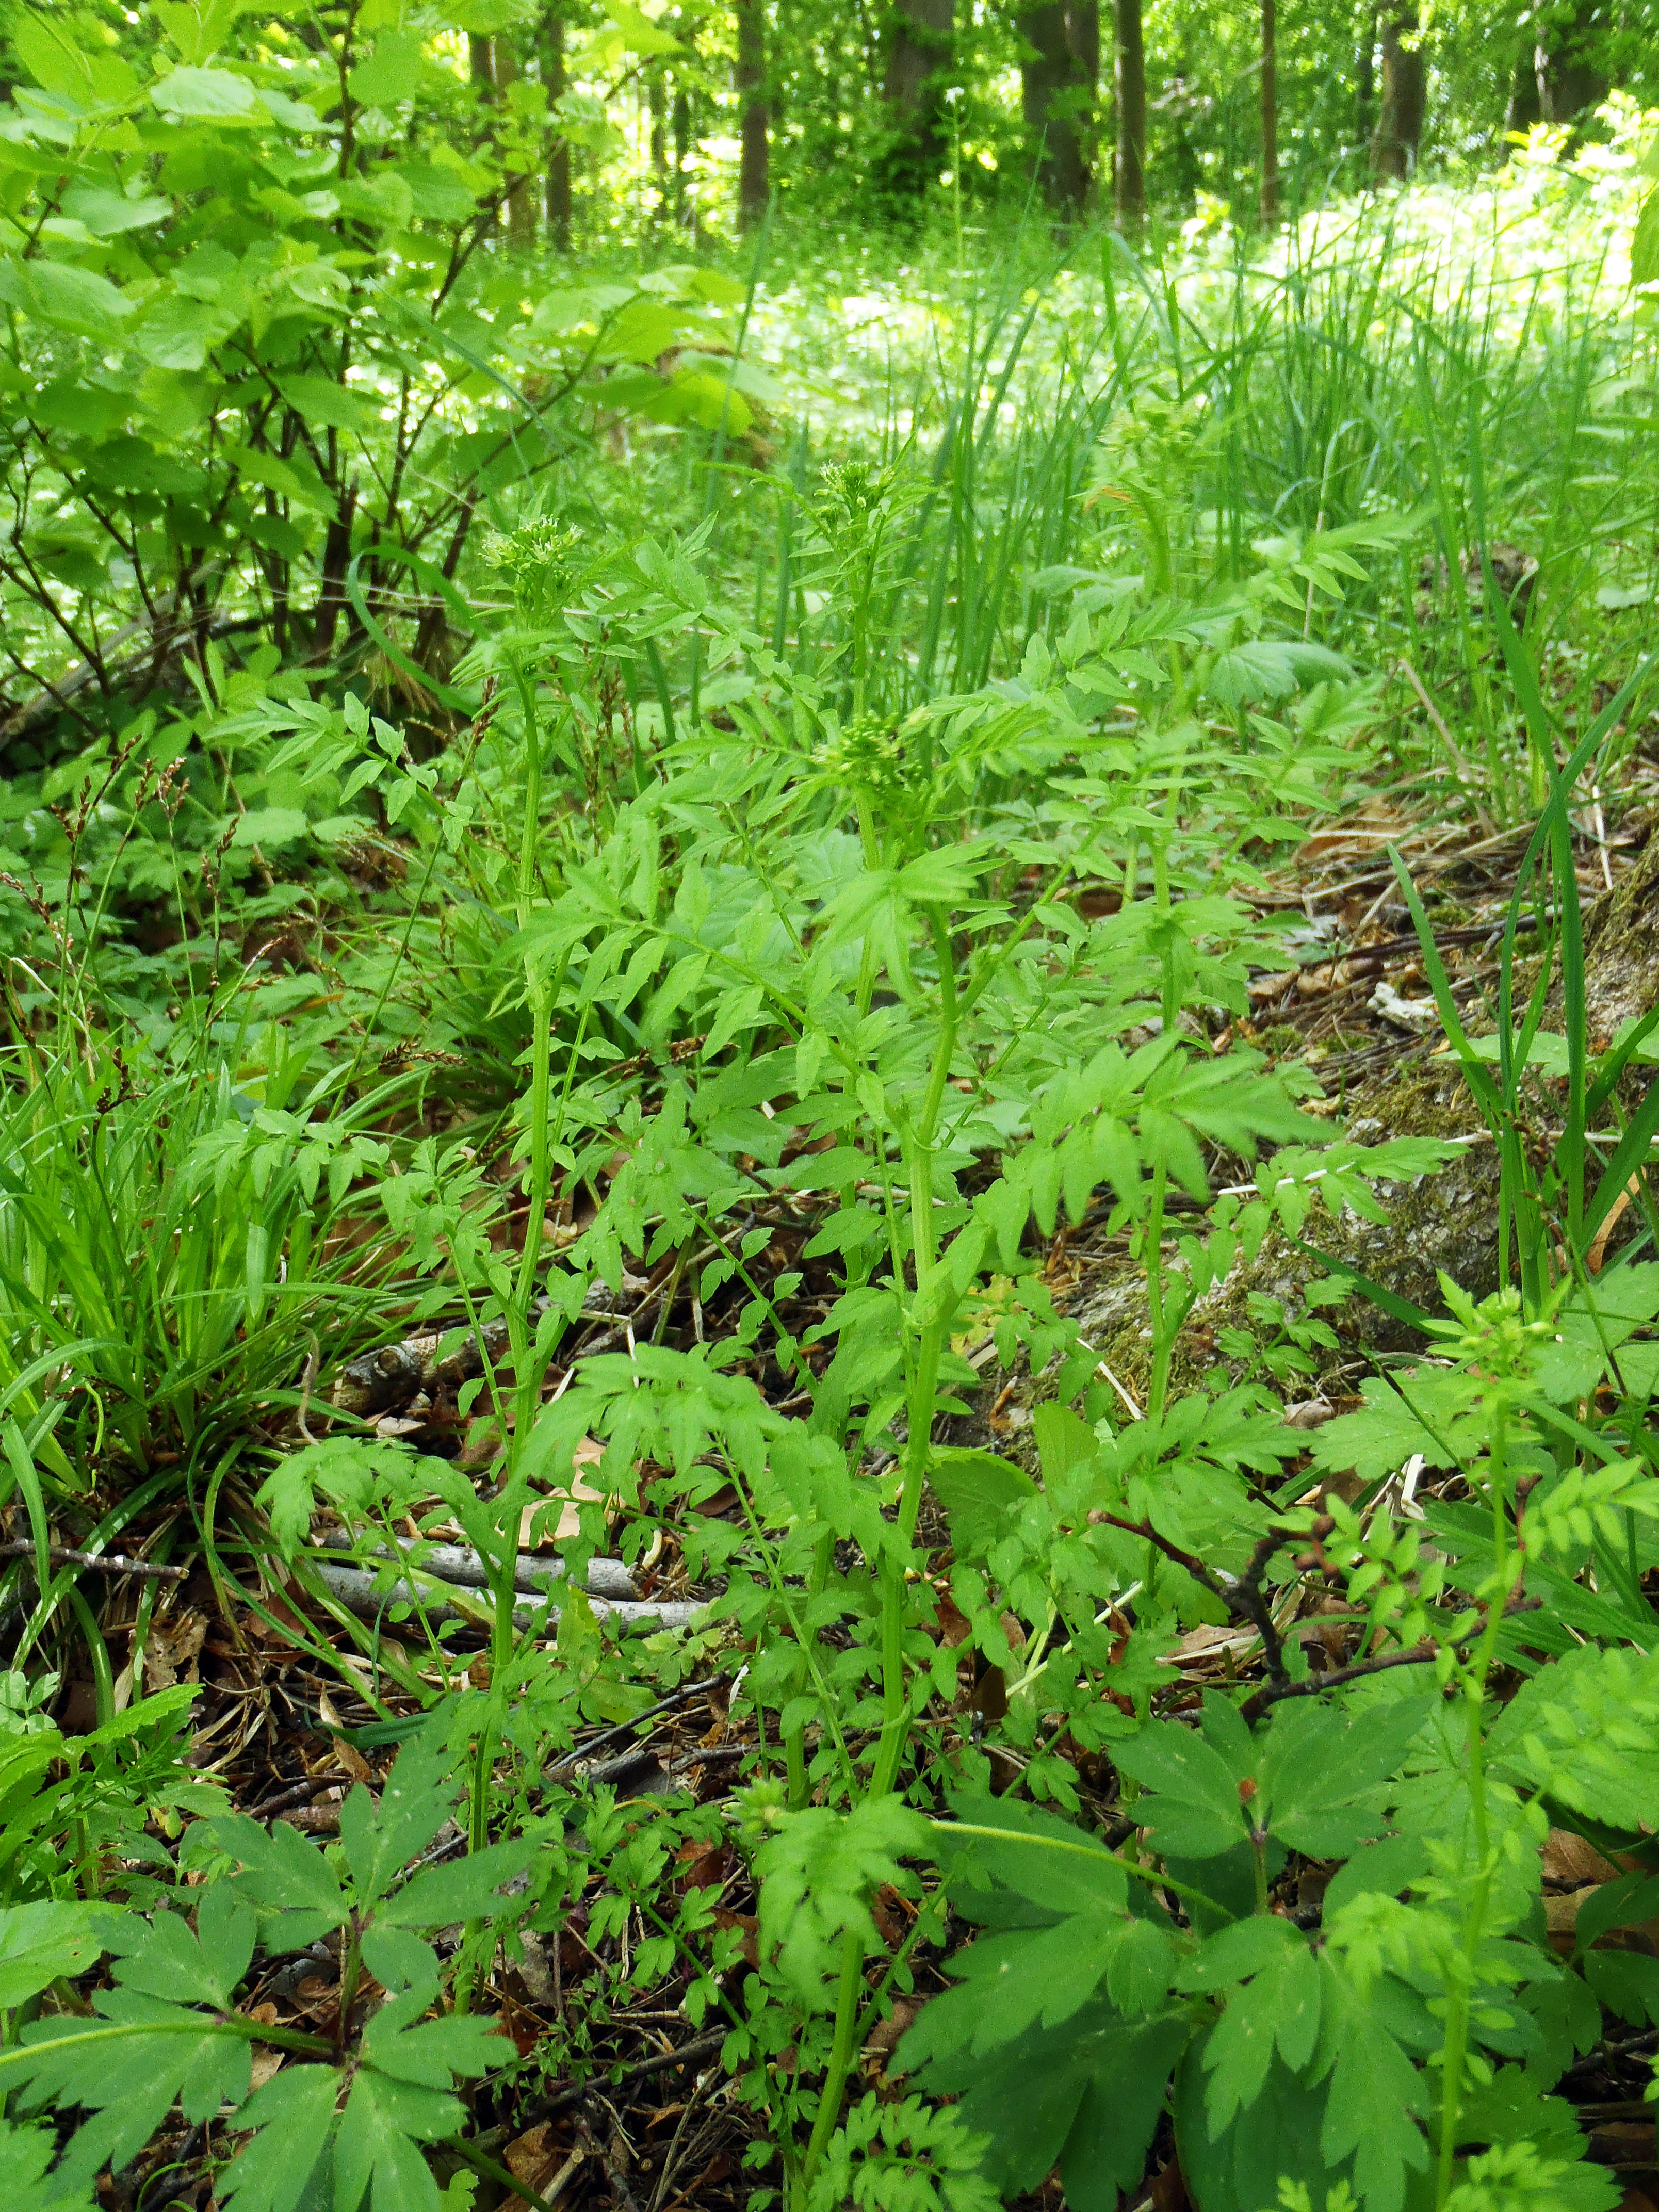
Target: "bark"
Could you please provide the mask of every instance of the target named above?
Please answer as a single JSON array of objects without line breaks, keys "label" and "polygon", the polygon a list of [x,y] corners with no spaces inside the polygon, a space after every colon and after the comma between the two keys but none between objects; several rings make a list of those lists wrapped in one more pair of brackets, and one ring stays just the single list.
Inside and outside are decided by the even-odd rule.
[{"label": "bark", "polygon": [[1038,4],[1024,7],[1017,21],[1024,46],[1021,70],[1024,118],[1033,171],[1047,202],[1059,210],[1074,212],[1083,205],[1089,178],[1079,128],[1085,93],[1082,62],[1073,48],[1064,0],[1038,0]]},{"label": "bark", "polygon": [[1357,57],[1356,76],[1356,138],[1362,144],[1370,141],[1374,129],[1375,67],[1377,32],[1377,12],[1374,6],[1367,17]]},{"label": "bark", "polygon": [[1505,115],[1504,131],[1523,134],[1542,118],[1534,49],[1529,43],[1517,55]]},{"label": "bark", "polygon": [[647,98],[649,121],[649,155],[655,195],[653,222],[665,221],[670,210],[670,189],[667,153],[667,96],[665,73],[660,68],[653,71],[648,81]]},{"label": "bark", "polygon": [[752,228],[764,214],[769,195],[769,111],[767,99],[764,0],[736,0],[737,52],[733,86],[739,103],[741,148],[738,186],[738,213],[741,228]]},{"label": "bark", "polygon": [[550,145],[544,181],[544,216],[548,242],[561,252],[569,248],[572,217],[571,149],[556,115],[556,105],[567,88],[565,24],[560,7],[550,8],[544,22],[543,71],[555,136]]},{"label": "bark", "polygon": [[[507,178],[506,215],[508,235],[514,246],[529,249],[536,242],[537,213],[532,178],[526,174],[509,173]],[[498,94],[504,96],[509,87],[521,78],[522,70],[516,53],[506,40],[499,39],[494,42],[495,82]]]},{"label": "bark", "polygon": [[1145,216],[1145,164],[1146,134],[1146,100],[1142,0],[1115,0],[1115,31],[1117,138],[1115,161],[1115,210],[1120,225],[1127,229],[1138,227]]},{"label": "bark", "polygon": [[947,144],[944,98],[954,45],[954,0],[895,0],[890,20],[884,88],[892,137],[881,167],[884,184],[896,194],[919,198],[937,178],[945,161]]},{"label": "bark", "polygon": [[1077,68],[1081,99],[1078,124],[1087,198],[1091,202],[1095,198],[1098,143],[1101,35],[1099,0],[1067,0],[1066,15],[1067,39]]},{"label": "bark", "polygon": [[1610,88],[1608,77],[1595,65],[1591,46],[1595,29],[1594,0],[1578,0],[1570,18],[1548,24],[1547,40],[1535,47],[1534,58],[1540,117],[1548,124],[1569,124],[1584,118],[1605,100]]},{"label": "bark", "polygon": [[1382,28],[1382,104],[1376,134],[1372,145],[1372,169],[1377,179],[1405,180],[1418,167],[1426,105],[1426,57],[1418,43],[1419,14],[1416,0],[1404,0],[1383,19]]},{"label": "bark", "polygon": [[1276,0],[1261,0],[1261,61],[1260,87],[1261,148],[1260,212],[1264,227],[1276,227],[1279,215],[1279,191],[1276,63]]},{"label": "bark", "polygon": [[475,88],[486,94],[493,93],[495,82],[492,41],[489,37],[469,34],[468,44],[471,81]]},{"label": "bark", "polygon": [[672,185],[673,213],[677,227],[689,228],[695,238],[696,228],[696,213],[694,203],[688,210],[686,182],[689,168],[691,138],[691,98],[684,79],[677,82],[672,112],[673,149]]}]

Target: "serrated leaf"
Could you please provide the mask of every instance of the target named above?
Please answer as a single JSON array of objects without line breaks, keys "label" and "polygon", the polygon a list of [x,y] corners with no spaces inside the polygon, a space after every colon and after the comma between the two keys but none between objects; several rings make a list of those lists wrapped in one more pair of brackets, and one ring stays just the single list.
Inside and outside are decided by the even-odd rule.
[{"label": "serrated leaf", "polygon": [[219,2198],[234,2200],[236,2212],[296,2212],[318,2165],[331,2156],[337,2100],[343,2076],[333,2066],[290,2064],[252,2095],[236,2114],[237,2130],[253,2130],[252,2138],[215,2184]]},{"label": "serrated leaf", "polygon": [[1246,2124],[1231,2127],[1212,2140],[1206,2111],[1207,2038],[1200,2038],[1188,2051],[1176,2075],[1175,2126],[1182,2166],[1192,2197],[1206,2212],[1268,2212],[1279,2199],[1280,2179],[1304,2184],[1315,2204],[1323,2204],[1326,2189],[1339,2178],[1320,2141],[1328,2099],[1326,2086],[1291,2074],[1278,2062],[1272,2063]]},{"label": "serrated leaf", "polygon": [[1335,2054],[1320,2146],[1333,2166],[1353,2159],[1354,2188],[1369,2212],[1403,2212],[1407,2172],[1424,2171],[1429,2163],[1428,2145],[1416,2119],[1428,2104],[1423,2080],[1402,2048],[1345,1979],[1328,1971],[1324,1977],[1325,2043]]},{"label": "serrated leaf", "polygon": [[346,2108],[339,2122],[335,2149],[333,2212],[356,2212],[368,2196],[371,2212],[438,2212],[438,2189],[420,2144],[457,2132],[465,2122],[465,2109],[454,2096],[395,2079],[365,2065],[355,2075]]},{"label": "serrated leaf", "polygon": [[94,2212],[95,2197],[88,2182],[76,2182],[49,2172],[57,2148],[55,2134],[50,2126],[20,2126],[9,2121],[0,2120],[0,2203],[7,2212]]},{"label": "serrated leaf", "polygon": [[354,1787],[342,1808],[340,1830],[342,1844],[358,1889],[360,1905],[369,1907],[383,1898],[406,1866],[428,1845],[450,1815],[458,1791],[449,1753],[416,1741],[403,1747],[383,1786],[378,1806],[362,1784]]},{"label": "serrated leaf", "polygon": [[109,1916],[103,1909],[82,1904],[35,1902],[0,1911],[0,2008],[18,2008],[61,1975],[74,1978],[88,1970],[106,1947]]},{"label": "serrated leaf", "polygon": [[204,1890],[198,1909],[198,1935],[179,1913],[157,1912],[138,1941],[115,1964],[114,1975],[118,1985],[148,1996],[227,2010],[232,2008],[235,1989],[246,1973],[252,1954],[256,1923],[254,1912],[224,1883]]},{"label": "serrated leaf", "polygon": [[433,2089],[448,2090],[453,2079],[478,2079],[516,2055],[512,2042],[504,2037],[496,2021],[473,2014],[453,2014],[404,2027],[393,2025],[387,2017],[390,2008],[370,2022],[363,2040],[364,2060],[393,2080]]},{"label": "serrated leaf", "polygon": [[1571,1651],[1526,1682],[1498,1717],[1489,1737],[1490,1754],[1498,1771],[1612,1828],[1638,1834],[1650,1824],[1659,1797],[1659,1656],[1584,1646]]},{"label": "serrated leaf", "polygon": [[243,1814],[216,1819],[207,1824],[214,1843],[243,1869],[231,1879],[233,1887],[262,1917],[275,1917],[276,1925],[264,1930],[267,1949],[300,1949],[345,1923],[349,1913],[345,1896],[325,1856],[286,1821],[273,1821],[268,1830]]},{"label": "serrated leaf", "polygon": [[1267,1808],[1266,1816],[1272,1833],[1291,1848],[1314,1857],[1348,1857],[1382,1825],[1376,1795],[1395,1773],[1436,1707],[1436,1698],[1407,1698],[1390,1706],[1369,1705],[1361,1712],[1321,1709],[1310,1701],[1290,1701],[1277,1707],[1260,1753],[1258,1772]]},{"label": "serrated leaf", "polygon": [[1291,2075],[1300,2075],[1312,2057],[1320,2026],[1322,1984],[1318,1966],[1304,1939],[1297,1937],[1293,1946],[1276,1946],[1244,1990],[1234,1994],[1206,2045],[1202,2063],[1211,2077],[1206,2094],[1206,2112],[1212,2140],[1217,2137],[1261,2097],[1274,2050]]},{"label": "serrated leaf", "polygon": [[1264,1915],[1235,1922],[1206,1939],[1196,1953],[1182,1963],[1175,1985],[1188,1993],[1218,1989],[1243,1979],[1279,1962],[1292,1953],[1306,1954],[1307,1941],[1291,1923],[1275,1916]]},{"label": "serrated leaf", "polygon": [[[1457,1465],[1461,1434],[1455,1424],[1475,1395],[1479,1386],[1464,1373],[1417,1369],[1402,1379],[1408,1396],[1385,1377],[1370,1376],[1360,1382],[1364,1410],[1340,1416],[1315,1431],[1309,1448],[1316,1468],[1330,1473],[1354,1471],[1365,1484],[1381,1481],[1420,1454],[1427,1466],[1444,1468]],[[1484,1431],[1469,1441],[1472,1459],[1485,1440]]]},{"label": "serrated leaf", "polygon": [[94,2001],[100,2021],[59,2016],[34,2022],[22,2029],[22,2054],[9,2054],[8,2081],[25,2084],[27,2105],[83,2106],[94,2116],[78,2130],[65,2155],[64,2170],[78,2179],[96,2172],[106,2162],[120,2167],[145,2145],[177,2101],[192,2124],[211,2118],[223,2102],[240,2103],[248,2091],[251,2045],[246,2037],[219,2027],[211,2016],[119,1988],[98,1993]]},{"label": "serrated leaf", "polygon": [[1238,1780],[1214,1747],[1194,1732],[1171,1723],[1154,1723],[1133,1738],[1113,1746],[1113,1758],[1121,1769],[1155,1795],[1136,1811],[1152,1832],[1152,1844],[1160,1854],[1199,1860],[1221,1856],[1243,1840],[1249,1830],[1240,1799]]},{"label": "serrated leaf", "polygon": [[[446,1865],[423,1870],[379,1906],[376,1916],[380,1923],[402,1927],[437,1927],[459,1921],[489,1917],[514,1910],[512,1903],[500,1895],[501,1887],[534,1863],[539,1848],[533,1840],[522,1838],[494,1845]],[[532,1902],[526,1894],[521,1910]]]}]

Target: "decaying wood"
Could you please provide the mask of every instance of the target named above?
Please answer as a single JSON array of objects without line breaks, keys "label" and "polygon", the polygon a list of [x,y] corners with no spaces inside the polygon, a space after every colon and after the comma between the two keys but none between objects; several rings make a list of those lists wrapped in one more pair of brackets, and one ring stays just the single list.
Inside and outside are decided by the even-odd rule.
[{"label": "decaying wood", "polygon": [[[401,1577],[383,1589],[376,1571],[326,1560],[308,1561],[310,1571],[337,1601],[361,1617],[376,1619],[394,1607],[408,1606],[435,1626],[458,1619],[484,1626],[489,1622],[489,1607],[481,1600],[460,1601],[460,1588],[433,1578],[420,1585]],[[596,1597],[590,1601],[597,1620],[613,1622],[627,1633],[684,1630],[705,1609],[700,1605],[684,1601],[621,1600]],[[535,1627],[556,1628],[561,1616],[559,1607],[516,1607],[513,1616],[515,1630],[523,1632]],[[434,1599],[433,1591],[452,1589],[452,1597]]]}]

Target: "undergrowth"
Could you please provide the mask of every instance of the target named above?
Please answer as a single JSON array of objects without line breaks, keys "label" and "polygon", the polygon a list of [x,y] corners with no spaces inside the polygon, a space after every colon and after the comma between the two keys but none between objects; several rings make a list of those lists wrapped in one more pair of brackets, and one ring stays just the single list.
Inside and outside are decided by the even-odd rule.
[{"label": "undergrowth", "polygon": [[[781,384],[732,412],[765,269],[560,293],[497,269],[473,300],[498,346],[559,338],[574,390],[627,313],[635,368],[730,313],[718,351],[633,377],[629,408],[680,394],[630,495],[592,447],[491,447],[452,562],[328,537],[322,492],[236,463],[273,492],[257,562],[216,585],[262,629],[245,651],[200,625],[179,686],[30,723],[8,793],[6,1081],[0,1108],[7,1664],[0,1709],[0,2169],[15,2207],[216,2201],[250,2212],[550,2202],[520,2147],[613,2066],[605,2028],[641,1995],[710,2043],[753,2206],[981,2209],[1048,2184],[1103,2212],[1175,2160],[1199,2212],[1614,2206],[1565,2088],[1609,2043],[1659,2025],[1659,1969],[1639,1936],[1659,1906],[1655,1385],[1649,1018],[1602,1037],[1587,1018],[1578,854],[1641,735],[1653,500],[1647,331],[1570,288],[1447,285],[1408,198],[1249,264],[1206,247],[1164,265],[1095,239],[1041,287],[952,274],[931,335],[811,423]],[[1350,1137],[1310,1065],[1253,1041],[1251,978],[1296,962],[1286,874],[1314,832],[1359,817],[1401,848],[1376,902],[1420,935],[1423,983],[1501,1179],[1498,1274],[1422,1312],[1334,1260],[1310,1309],[1372,1300],[1413,1337],[1312,1428],[1283,1404],[1336,1339],[1268,1309],[1183,1393],[1176,1354],[1200,1304],[1276,1240],[1305,1248],[1451,1157],[1449,1139]],[[170,1631],[186,1586],[233,1638],[271,1638],[364,1709],[309,1708],[350,1782],[330,1844],[233,1800]],[[1492,1004],[1465,1014],[1403,849],[1424,817],[1519,848]],[[732,1759],[714,1784],[629,1796],[592,1755],[713,1683]],[[1048,1260],[1091,1224],[1134,1273],[1147,1357],[1138,1395],[1085,1340]],[[576,1929],[596,1972],[522,2032],[502,1981]],[[422,1335],[446,1401],[384,1415],[364,1356]],[[275,620],[311,532],[344,646]],[[1598,1869],[1566,1930],[1545,1917],[1545,1854],[1567,1837]],[[437,414],[501,379],[475,330]],[[381,380],[426,378],[380,302]],[[1198,1629],[1230,1632],[1201,1694],[1178,1655]],[[1024,1394],[1024,1429],[988,1423],[990,1378]],[[291,361],[283,405],[334,413]],[[64,586],[137,591],[133,563]],[[572,2151],[634,2200],[591,2134]]]}]

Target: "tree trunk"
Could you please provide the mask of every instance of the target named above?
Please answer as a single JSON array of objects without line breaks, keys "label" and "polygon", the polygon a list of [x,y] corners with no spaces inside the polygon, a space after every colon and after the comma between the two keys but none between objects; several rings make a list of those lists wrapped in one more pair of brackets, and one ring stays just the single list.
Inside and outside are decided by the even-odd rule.
[{"label": "tree trunk", "polygon": [[470,75],[472,86],[487,95],[493,92],[495,82],[491,39],[471,33],[468,38]]},{"label": "tree trunk", "polygon": [[1032,168],[1048,204],[1061,211],[1074,212],[1082,208],[1089,178],[1079,137],[1079,121],[1084,98],[1082,64],[1073,47],[1064,0],[1039,0],[1024,8],[1017,21],[1024,47],[1021,65],[1024,119]]},{"label": "tree trunk", "polygon": [[547,88],[550,120],[556,135],[551,143],[544,182],[544,216],[548,242],[560,251],[568,250],[570,241],[572,211],[570,146],[556,115],[557,104],[567,88],[565,24],[560,7],[550,8],[544,20],[543,74]]},{"label": "tree trunk", "polygon": [[678,76],[672,107],[672,143],[674,152],[672,172],[672,202],[675,223],[681,228],[689,228],[695,238],[696,231],[696,213],[694,203],[688,210],[687,185],[691,140],[691,112],[690,94],[684,78]]},{"label": "tree trunk", "polygon": [[1539,113],[1543,121],[1552,124],[1569,124],[1584,118],[1605,100],[1610,88],[1608,77],[1594,64],[1591,49],[1595,10],[1593,0],[1579,0],[1570,19],[1548,24],[1548,43],[1538,45],[1534,54]]},{"label": "tree trunk", "polygon": [[1066,0],[1066,31],[1068,45],[1074,58],[1083,103],[1079,116],[1078,129],[1087,199],[1094,200],[1098,154],[1099,100],[1101,41],[1099,0]]},{"label": "tree trunk", "polygon": [[1279,216],[1279,191],[1276,63],[1276,0],[1261,0],[1261,58],[1260,90],[1261,143],[1260,214],[1264,227],[1275,228]]},{"label": "tree trunk", "polygon": [[1505,133],[1524,134],[1542,118],[1534,49],[1529,42],[1522,47],[1516,58],[1504,118]]},{"label": "tree trunk", "polygon": [[659,67],[650,73],[647,89],[649,124],[649,155],[655,193],[653,223],[663,222],[669,212],[670,195],[667,155],[667,100],[665,72]]},{"label": "tree trunk", "polygon": [[954,48],[954,0],[895,0],[890,23],[884,89],[893,138],[880,166],[889,190],[909,198],[920,197],[938,176],[945,157],[943,100]]},{"label": "tree trunk", "polygon": [[1375,69],[1377,28],[1377,10],[1373,5],[1366,19],[1357,57],[1356,78],[1356,139],[1360,144],[1369,143],[1374,131]]},{"label": "tree trunk", "polygon": [[1146,103],[1142,0],[1115,0],[1115,30],[1117,137],[1115,160],[1115,210],[1121,228],[1136,228],[1144,218],[1146,204],[1145,165],[1146,135]]},{"label": "tree trunk", "polygon": [[1404,0],[1383,21],[1382,27],[1382,85],[1381,113],[1372,148],[1373,173],[1378,179],[1405,180],[1418,167],[1426,102],[1426,58],[1417,40],[1419,21],[1416,0]]},{"label": "tree trunk", "polygon": [[[506,181],[506,210],[508,235],[514,246],[528,249],[535,245],[537,217],[532,179],[526,174],[508,172]],[[494,40],[494,76],[495,87],[505,105],[508,88],[520,79],[523,72],[516,52],[505,37]]]},{"label": "tree trunk", "polygon": [[738,185],[739,225],[747,230],[763,216],[769,195],[769,115],[767,98],[764,0],[736,0],[737,52],[733,86],[739,103],[741,149]]}]

